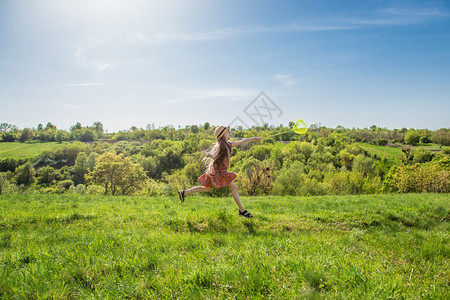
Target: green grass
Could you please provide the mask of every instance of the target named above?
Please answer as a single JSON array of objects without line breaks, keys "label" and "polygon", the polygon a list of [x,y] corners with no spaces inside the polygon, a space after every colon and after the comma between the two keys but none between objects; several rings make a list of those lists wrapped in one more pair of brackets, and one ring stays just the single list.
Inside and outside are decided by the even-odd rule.
[{"label": "green grass", "polygon": [[8,142],[2,142],[0,145],[0,159],[9,158],[18,159],[22,159],[33,158],[41,153],[46,150],[53,150],[63,144],[55,142],[35,143],[30,143]]},{"label": "green grass", "polygon": [[402,158],[403,154],[401,150],[401,147],[391,147],[375,145],[363,143],[356,143],[365,150],[371,155],[375,155],[379,158],[385,158],[394,165],[401,165],[402,163]]},{"label": "green grass", "polygon": [[300,197],[244,197],[243,202],[254,215],[255,219],[247,219],[237,216],[237,208],[231,198],[188,197],[183,205],[175,198],[105,197],[67,195],[0,195],[0,299],[53,298],[57,299],[178,298],[183,299],[214,298],[261,299],[273,298],[285,299],[449,299],[449,196],[444,194],[424,194]]}]

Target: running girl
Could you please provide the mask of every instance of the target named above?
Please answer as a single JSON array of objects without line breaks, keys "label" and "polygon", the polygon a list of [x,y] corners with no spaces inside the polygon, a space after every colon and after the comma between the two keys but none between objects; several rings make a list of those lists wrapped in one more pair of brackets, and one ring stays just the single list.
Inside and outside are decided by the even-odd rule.
[{"label": "running girl", "polygon": [[198,178],[199,183],[203,186],[198,186],[185,190],[181,190],[178,192],[181,202],[184,202],[186,196],[199,192],[207,192],[212,188],[221,188],[226,186],[230,187],[234,199],[239,208],[239,215],[249,218],[253,218],[253,215],[245,209],[240,200],[238,192],[238,188],[234,181],[238,174],[232,172],[228,172],[229,163],[231,155],[231,148],[234,146],[244,145],[254,141],[258,141],[262,139],[262,137],[256,137],[248,138],[238,141],[229,141],[230,137],[230,127],[220,126],[214,132],[217,142],[210,152],[207,153],[204,159],[210,160],[209,166],[205,173]]}]

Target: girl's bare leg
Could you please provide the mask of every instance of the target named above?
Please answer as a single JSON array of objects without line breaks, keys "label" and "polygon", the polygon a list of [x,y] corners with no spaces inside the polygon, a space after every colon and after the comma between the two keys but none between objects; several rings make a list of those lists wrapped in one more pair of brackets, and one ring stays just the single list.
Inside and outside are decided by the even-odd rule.
[{"label": "girl's bare leg", "polygon": [[233,198],[238,206],[240,211],[242,212],[246,210],[245,209],[240,200],[239,194],[238,193],[238,189],[237,185],[233,182],[232,182],[227,185],[231,188]]},{"label": "girl's bare leg", "polygon": [[190,189],[184,191],[184,196],[186,196],[190,195],[194,193],[203,192],[207,192],[211,189],[210,188],[202,186],[196,186],[198,187],[194,187]]}]

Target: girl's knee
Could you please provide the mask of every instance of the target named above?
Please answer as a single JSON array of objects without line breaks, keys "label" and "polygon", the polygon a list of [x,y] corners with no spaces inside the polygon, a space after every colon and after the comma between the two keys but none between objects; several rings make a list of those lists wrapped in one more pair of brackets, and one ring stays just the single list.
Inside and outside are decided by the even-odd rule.
[{"label": "girl's knee", "polygon": [[233,182],[231,182],[228,186],[230,187],[232,191],[237,191],[238,189],[237,185]]}]

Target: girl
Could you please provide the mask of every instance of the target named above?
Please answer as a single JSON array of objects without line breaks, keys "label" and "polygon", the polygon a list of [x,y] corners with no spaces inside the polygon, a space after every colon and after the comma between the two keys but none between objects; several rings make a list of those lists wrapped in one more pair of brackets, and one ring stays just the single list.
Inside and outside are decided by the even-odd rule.
[{"label": "girl", "polygon": [[234,181],[238,174],[227,171],[231,154],[231,147],[248,144],[253,141],[258,141],[262,139],[262,137],[247,138],[239,141],[229,141],[230,137],[230,127],[220,126],[214,132],[217,142],[210,152],[207,153],[204,160],[210,160],[208,168],[204,174],[197,179],[202,186],[198,186],[187,190],[182,190],[178,192],[181,202],[184,202],[186,196],[199,192],[207,192],[212,188],[219,188],[227,186],[231,188],[232,195],[239,208],[239,215],[249,218],[253,218],[253,215],[245,209],[240,200],[238,192],[238,188]]}]

